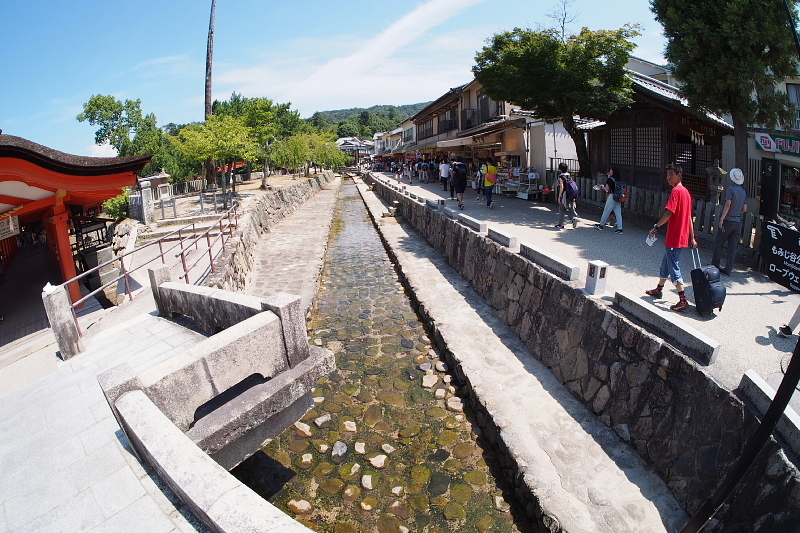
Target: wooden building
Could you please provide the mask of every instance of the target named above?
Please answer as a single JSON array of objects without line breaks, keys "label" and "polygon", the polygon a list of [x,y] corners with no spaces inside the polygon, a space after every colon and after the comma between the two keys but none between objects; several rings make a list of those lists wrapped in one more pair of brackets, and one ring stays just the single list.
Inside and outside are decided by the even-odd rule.
[{"label": "wooden building", "polygon": [[681,98],[676,88],[644,75],[628,71],[633,80],[634,102],[630,107],[619,111],[605,121],[587,124],[588,144],[593,173],[603,173],[610,167],[617,168],[622,180],[632,185],[661,191],[669,188],[665,178],[664,167],[671,162],[682,166],[684,183],[695,198],[708,199],[712,195],[708,183],[715,177],[707,172],[715,160],[722,160],[722,142],[724,136],[733,134],[732,126],[718,116],[692,110],[686,100]]}]

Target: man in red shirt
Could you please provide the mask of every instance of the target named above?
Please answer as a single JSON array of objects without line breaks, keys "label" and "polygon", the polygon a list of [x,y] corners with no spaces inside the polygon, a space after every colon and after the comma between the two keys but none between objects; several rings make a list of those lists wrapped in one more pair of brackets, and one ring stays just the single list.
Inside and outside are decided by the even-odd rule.
[{"label": "man in red shirt", "polygon": [[660,269],[660,277],[657,288],[645,291],[647,295],[659,298],[663,297],[663,287],[668,277],[675,283],[679,298],[678,303],[670,307],[675,311],[682,311],[688,307],[680,267],[680,258],[681,250],[686,247],[697,248],[692,221],[692,203],[691,194],[682,184],[682,167],[671,164],[666,166],[666,176],[672,190],[663,215],[650,231],[650,236],[654,237],[659,227],[667,224],[665,243],[665,253]]}]

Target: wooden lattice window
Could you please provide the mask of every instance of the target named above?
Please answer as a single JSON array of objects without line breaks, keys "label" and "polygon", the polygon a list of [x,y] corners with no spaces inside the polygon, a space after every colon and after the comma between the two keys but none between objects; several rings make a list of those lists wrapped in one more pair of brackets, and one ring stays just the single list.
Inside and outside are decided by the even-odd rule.
[{"label": "wooden lattice window", "polygon": [[661,127],[636,127],[636,163],[637,167],[652,168],[661,168],[661,153],[662,149],[661,134]]},{"label": "wooden lattice window", "polygon": [[629,165],[632,163],[631,158],[632,153],[631,132],[631,128],[614,128],[609,131],[610,159],[611,165]]}]

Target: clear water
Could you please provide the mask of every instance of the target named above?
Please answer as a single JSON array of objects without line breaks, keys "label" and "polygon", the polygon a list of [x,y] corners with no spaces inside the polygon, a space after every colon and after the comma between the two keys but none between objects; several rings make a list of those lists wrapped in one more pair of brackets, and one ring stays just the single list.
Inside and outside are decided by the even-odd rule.
[{"label": "clear water", "polygon": [[[354,532],[513,532],[528,529],[514,524],[514,516],[489,471],[494,457],[480,446],[479,435],[462,412],[447,410],[446,399],[454,396],[447,372],[436,371],[437,357],[354,186],[344,184],[333,225],[316,312],[311,324],[311,341],[335,352],[338,371],[319,381],[313,394],[315,406],[302,420],[309,427],[291,427],[233,473],[281,509],[316,531],[341,533]],[[422,363],[430,363],[433,386],[423,386]],[[446,398],[436,398],[435,390],[442,389]]]}]

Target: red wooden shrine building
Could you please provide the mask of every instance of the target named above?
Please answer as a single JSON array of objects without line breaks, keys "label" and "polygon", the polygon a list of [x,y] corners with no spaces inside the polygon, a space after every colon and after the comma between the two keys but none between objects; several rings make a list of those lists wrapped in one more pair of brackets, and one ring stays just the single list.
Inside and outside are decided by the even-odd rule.
[{"label": "red wooden shrine building", "polygon": [[[0,134],[0,255],[6,264],[17,251],[20,234],[27,227],[44,229],[46,246],[59,268],[63,282],[78,275],[73,254],[76,237],[75,228],[80,226],[79,220],[87,215],[104,201],[119,195],[122,188],[135,185],[137,175],[153,156],[116,157],[106,158],[76,156],[54,150],[19,137]],[[70,284],[70,293],[73,302],[81,298],[78,284]]]}]

